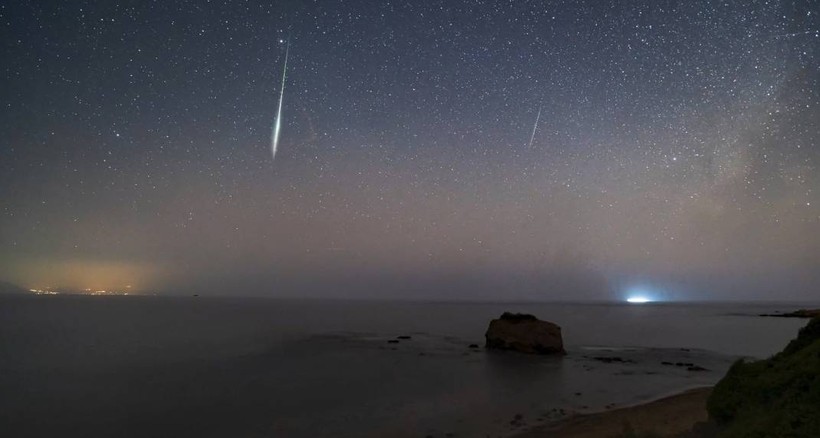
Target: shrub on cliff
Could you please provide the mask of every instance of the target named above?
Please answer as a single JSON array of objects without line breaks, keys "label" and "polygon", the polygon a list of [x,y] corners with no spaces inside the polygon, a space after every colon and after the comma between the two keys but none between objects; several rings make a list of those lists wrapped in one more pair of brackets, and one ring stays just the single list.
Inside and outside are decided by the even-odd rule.
[{"label": "shrub on cliff", "polygon": [[709,416],[720,426],[719,437],[820,437],[820,318],[814,318],[799,333],[798,337],[790,342],[783,351],[769,359],[751,362],[738,361],[729,370],[726,375],[715,387],[708,401]]}]

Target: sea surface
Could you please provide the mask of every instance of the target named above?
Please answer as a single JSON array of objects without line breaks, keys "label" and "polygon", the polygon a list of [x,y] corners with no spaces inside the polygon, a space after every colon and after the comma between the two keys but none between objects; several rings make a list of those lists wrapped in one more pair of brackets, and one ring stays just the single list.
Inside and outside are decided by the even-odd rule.
[{"label": "sea surface", "polygon": [[[738,357],[764,358],[782,349],[806,320],[759,317],[755,315],[798,308],[792,304],[670,304],[474,303],[289,300],[250,298],[35,296],[1,296],[0,301],[0,428],[3,437],[445,437],[507,436],[573,412],[590,412],[643,402],[693,387],[715,384]],[[481,344],[488,322],[505,311],[526,312],[561,325],[568,355],[561,357],[545,357],[467,348],[471,344]],[[707,370],[694,371],[688,363]],[[393,344],[398,336],[411,336]]]}]

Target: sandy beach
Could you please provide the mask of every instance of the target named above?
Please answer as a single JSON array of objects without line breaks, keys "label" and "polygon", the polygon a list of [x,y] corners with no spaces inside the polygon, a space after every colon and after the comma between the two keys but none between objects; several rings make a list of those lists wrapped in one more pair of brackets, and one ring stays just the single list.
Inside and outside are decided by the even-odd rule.
[{"label": "sandy beach", "polygon": [[576,415],[552,424],[539,426],[517,435],[516,438],[568,438],[619,437],[632,434],[640,436],[647,433],[653,436],[674,437],[683,435],[691,430],[696,423],[707,420],[706,401],[712,388],[698,388],[640,405],[622,408],[600,413]]}]

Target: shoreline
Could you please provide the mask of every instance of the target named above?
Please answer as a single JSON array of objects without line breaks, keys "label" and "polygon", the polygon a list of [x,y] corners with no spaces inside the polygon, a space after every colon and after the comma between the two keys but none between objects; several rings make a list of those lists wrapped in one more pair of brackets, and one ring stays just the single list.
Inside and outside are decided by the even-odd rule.
[{"label": "shoreline", "polygon": [[591,413],[575,414],[553,423],[540,425],[511,436],[515,438],[543,438],[547,437],[568,438],[616,437],[649,434],[661,436],[677,436],[684,435],[691,431],[696,424],[707,421],[706,401],[713,388],[712,385],[685,390],[677,394],[664,396],[638,404],[620,407],[610,410]]}]

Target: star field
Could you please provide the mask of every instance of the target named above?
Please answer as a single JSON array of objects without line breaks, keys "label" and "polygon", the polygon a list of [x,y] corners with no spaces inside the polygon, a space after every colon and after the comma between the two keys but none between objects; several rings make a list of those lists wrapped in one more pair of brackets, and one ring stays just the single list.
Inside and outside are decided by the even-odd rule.
[{"label": "star field", "polygon": [[[0,277],[28,286],[117,287],[128,284],[145,291],[294,296],[514,299],[619,299],[630,286],[647,285],[668,299],[820,298],[820,7],[813,1],[744,2],[456,1],[387,2],[14,2],[0,7],[3,58],[0,119]],[[279,149],[273,161],[270,142],[287,42],[290,46]]]}]

